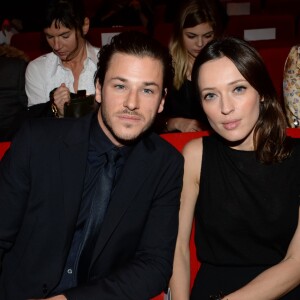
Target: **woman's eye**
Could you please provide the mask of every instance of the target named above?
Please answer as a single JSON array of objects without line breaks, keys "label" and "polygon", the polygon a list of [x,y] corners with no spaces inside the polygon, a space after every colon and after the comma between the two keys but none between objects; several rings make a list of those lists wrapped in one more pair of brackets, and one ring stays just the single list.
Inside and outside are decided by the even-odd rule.
[{"label": "woman's eye", "polygon": [[243,86],[239,86],[235,88],[234,91],[234,92],[239,93],[239,94],[244,92],[246,89],[247,88]]},{"label": "woman's eye", "polygon": [[188,38],[191,39],[195,38],[197,36],[195,35],[187,35]]},{"label": "woman's eye", "polygon": [[215,34],[211,33],[204,36],[206,39],[211,39],[215,36],[213,35]]},{"label": "woman's eye", "polygon": [[211,100],[215,98],[215,94],[211,93],[206,93],[208,94],[203,95],[203,99],[206,100]]}]

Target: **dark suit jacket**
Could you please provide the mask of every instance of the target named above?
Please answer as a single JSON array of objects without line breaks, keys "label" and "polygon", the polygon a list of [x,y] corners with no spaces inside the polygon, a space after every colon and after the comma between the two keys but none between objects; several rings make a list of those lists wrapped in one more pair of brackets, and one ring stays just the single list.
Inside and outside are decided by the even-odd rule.
[{"label": "dark suit jacket", "polygon": [[27,109],[27,96],[25,90],[25,74],[27,62],[21,58],[7,57],[2,56],[0,59],[0,141],[10,141],[13,135],[20,125],[25,117]]},{"label": "dark suit jacket", "polygon": [[[0,250],[3,257],[0,281],[0,300],[14,300],[47,297],[59,282],[74,232],[83,189],[91,116],[78,119],[34,119],[25,124],[14,139],[10,149],[1,162],[0,169]],[[89,284],[72,289],[67,292],[68,299],[85,300],[101,299],[106,300],[139,300],[148,299],[162,292],[167,286],[171,273],[178,223],[179,198],[182,185],[183,161],[181,154],[165,141],[155,134],[147,134],[136,144],[125,165],[120,179],[113,193],[92,257],[89,276]]]}]

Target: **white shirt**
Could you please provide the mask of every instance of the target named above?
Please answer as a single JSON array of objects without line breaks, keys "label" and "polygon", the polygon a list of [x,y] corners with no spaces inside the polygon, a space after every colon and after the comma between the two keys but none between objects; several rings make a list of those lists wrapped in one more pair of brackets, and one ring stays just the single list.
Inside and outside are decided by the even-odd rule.
[{"label": "white shirt", "polygon": [[[49,94],[53,89],[58,87],[64,82],[71,92],[75,93],[73,85],[74,81],[73,74],[71,70],[63,66],[60,58],[52,52],[41,56],[31,61],[28,65],[26,71],[26,78],[25,87],[28,98],[28,106],[30,106],[41,103],[45,103],[49,101]],[[87,57],[84,63],[84,67],[79,77],[78,90],[86,90],[86,95],[95,94],[94,76],[97,69],[97,64],[98,60],[97,55],[100,49],[86,42],[87,52]]]}]

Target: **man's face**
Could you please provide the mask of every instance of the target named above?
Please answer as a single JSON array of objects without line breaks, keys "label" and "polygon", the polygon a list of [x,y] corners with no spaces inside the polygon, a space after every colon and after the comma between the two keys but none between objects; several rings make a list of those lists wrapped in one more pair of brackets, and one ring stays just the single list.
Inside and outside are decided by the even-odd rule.
[{"label": "man's face", "polygon": [[111,140],[115,144],[121,144],[135,140],[152,125],[157,114],[163,110],[164,100],[162,96],[163,82],[163,65],[159,60],[146,56],[142,57],[120,53],[115,53],[112,57],[108,67],[103,86],[98,83],[96,85],[96,99],[101,105],[98,115],[99,124],[105,133]]}]

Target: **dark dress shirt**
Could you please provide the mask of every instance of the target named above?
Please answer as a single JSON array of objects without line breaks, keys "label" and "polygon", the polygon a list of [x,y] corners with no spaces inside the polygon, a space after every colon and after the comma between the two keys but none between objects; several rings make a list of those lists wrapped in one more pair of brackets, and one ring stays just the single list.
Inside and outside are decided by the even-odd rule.
[{"label": "dark dress shirt", "polygon": [[[105,153],[116,147],[108,138],[104,133],[99,124],[97,118],[97,114],[95,114],[91,124],[91,128],[89,142],[89,147],[87,161],[84,187],[81,205],[76,226],[76,229],[60,283],[55,290],[53,294],[59,294],[68,289],[77,286],[78,282],[78,265],[82,248],[82,244],[86,231],[85,225],[91,216],[91,208],[93,197],[96,197],[95,201],[100,201],[102,200],[97,198],[96,189],[98,178],[106,161],[106,157]],[[114,184],[115,184],[120,174],[126,158],[129,154],[129,147],[125,146],[119,149],[120,157],[117,162],[117,171]]]}]

